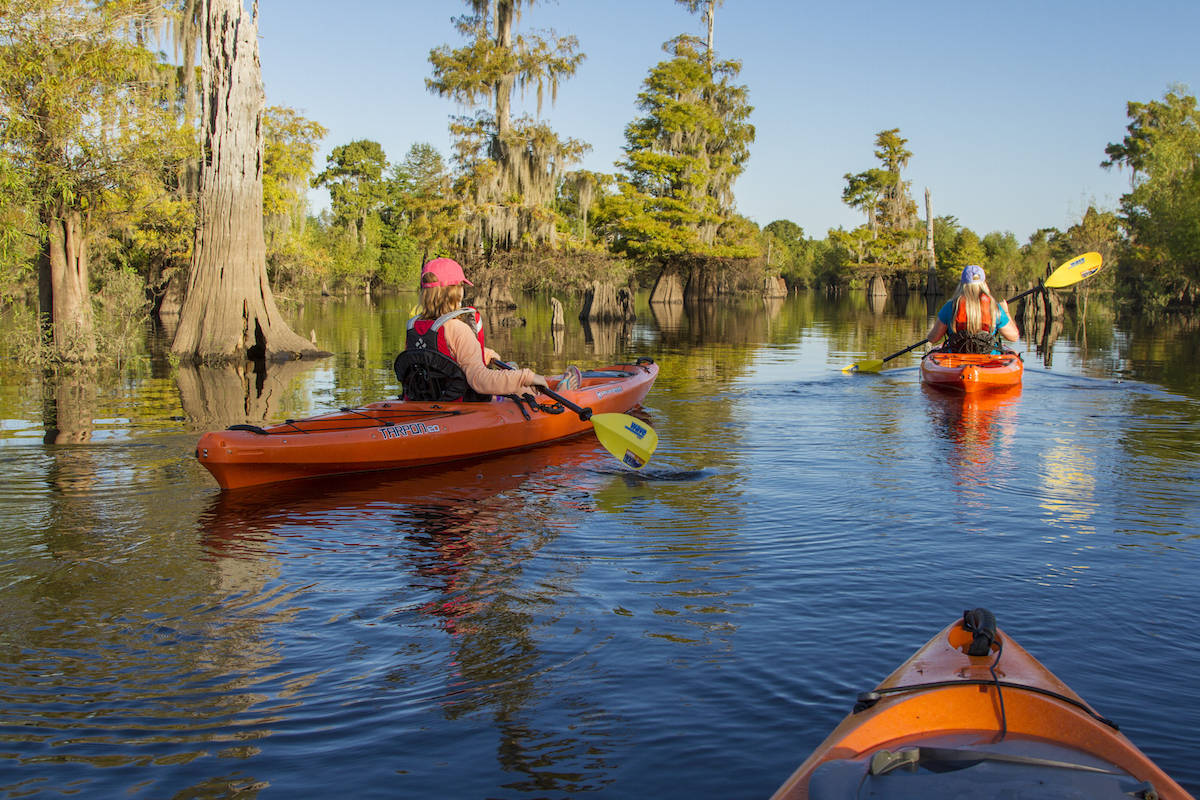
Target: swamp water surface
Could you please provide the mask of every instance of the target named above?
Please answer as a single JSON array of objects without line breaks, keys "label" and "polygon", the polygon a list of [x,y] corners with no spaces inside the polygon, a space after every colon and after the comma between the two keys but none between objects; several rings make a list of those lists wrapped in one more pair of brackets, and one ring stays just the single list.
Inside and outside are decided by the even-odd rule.
[{"label": "swamp water surface", "polygon": [[488,341],[505,356],[544,372],[652,356],[663,370],[641,413],[661,436],[659,449],[643,472],[626,471],[590,435],[534,450],[422,471],[343,477],[223,494],[191,454],[200,431],[237,422],[270,422],[395,396],[392,366],[412,297],[308,304],[295,315],[335,357],[266,375],[172,369],[156,354],[102,379],[57,382],[5,372],[0,395],[0,798],[22,797],[749,798],[767,797],[865,692],[967,607],[987,606],[1005,629],[1194,793],[1200,788],[1200,689],[1196,681],[1200,634],[1200,333],[1182,326],[1126,331],[1107,318],[1069,319],[1049,355],[1022,341],[1027,368],[1023,389],[992,400],[967,400],[922,388],[913,354],[879,375],[843,375],[843,365],[896,351],[923,336],[930,317],[923,301],[872,313],[861,298],[802,296],[665,312],[642,305],[634,326],[551,335],[547,301],[529,301],[526,327],[495,327]]}]

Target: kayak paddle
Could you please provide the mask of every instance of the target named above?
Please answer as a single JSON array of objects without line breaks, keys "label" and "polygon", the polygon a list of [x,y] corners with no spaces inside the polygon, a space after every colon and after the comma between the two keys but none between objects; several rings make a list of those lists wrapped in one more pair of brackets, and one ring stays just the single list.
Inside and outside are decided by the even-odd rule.
[{"label": "kayak paddle", "polygon": [[[1102,267],[1102,258],[1099,253],[1089,252],[1062,264],[1044,281],[1039,280],[1038,285],[1024,291],[1005,301],[1011,303],[1044,288],[1063,288],[1074,284],[1096,273]],[[927,338],[881,359],[869,359],[846,366],[842,371],[848,373],[864,372],[871,373],[879,372],[883,364],[920,346],[927,343]]]},{"label": "kayak paddle", "polygon": [[[550,397],[578,415],[582,421],[590,421],[600,442],[614,457],[633,469],[639,469],[646,464],[657,447],[658,439],[656,432],[646,423],[628,414],[614,413],[594,414],[591,408],[581,407],[554,391],[544,387],[536,387],[538,391]],[[495,360],[491,362],[503,369],[516,369],[505,362]]]}]

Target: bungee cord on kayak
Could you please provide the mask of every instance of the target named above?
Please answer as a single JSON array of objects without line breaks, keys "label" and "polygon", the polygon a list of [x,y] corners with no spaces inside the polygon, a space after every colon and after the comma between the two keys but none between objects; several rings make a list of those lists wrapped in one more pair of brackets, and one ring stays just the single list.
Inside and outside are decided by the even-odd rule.
[{"label": "bungee cord on kayak", "polygon": [[[1037,787],[1040,796],[1063,796],[1184,800],[1191,796],[1104,718],[997,627],[992,613],[976,607],[937,634],[871,692],[861,694],[853,710],[776,791],[772,800],[825,800],[867,796],[889,800],[935,797],[1003,798],[1012,796],[1023,787]],[[996,692],[978,691],[973,687],[993,687]],[[1003,680],[998,669],[1003,655]]]}]

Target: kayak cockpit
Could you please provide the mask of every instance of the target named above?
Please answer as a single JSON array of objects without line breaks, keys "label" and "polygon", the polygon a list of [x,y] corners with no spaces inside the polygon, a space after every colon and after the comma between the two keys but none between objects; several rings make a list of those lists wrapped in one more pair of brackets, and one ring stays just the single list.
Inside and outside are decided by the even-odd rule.
[{"label": "kayak cockpit", "polygon": [[1125,800],[1158,797],[1154,786],[1082,751],[1048,742],[1025,739],[981,743],[978,737],[948,736],[924,738],[920,745],[876,750],[858,759],[832,759],[821,764],[813,772],[808,789],[809,800],[843,800],[847,798],[868,797],[883,800],[920,800],[936,797],[969,797],[978,799],[1087,797],[1097,800]]}]

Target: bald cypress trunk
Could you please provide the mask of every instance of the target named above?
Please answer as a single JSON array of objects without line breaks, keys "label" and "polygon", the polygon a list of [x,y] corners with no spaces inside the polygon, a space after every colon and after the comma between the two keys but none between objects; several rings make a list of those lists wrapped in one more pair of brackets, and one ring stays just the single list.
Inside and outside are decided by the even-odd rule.
[{"label": "bald cypress trunk", "polygon": [[202,115],[204,154],[201,166],[197,231],[188,288],[172,349],[181,359],[208,362],[240,361],[246,358],[280,360],[328,355],[291,330],[278,311],[267,279],[262,215],[263,91],[257,41],[257,3],[249,14],[239,0],[204,0],[202,20]]},{"label": "bald cypress trunk", "polygon": [[[496,111],[496,127],[498,139],[503,140],[511,127],[511,96],[516,74],[506,71],[495,85],[494,96]],[[496,11],[496,42],[502,53],[510,52],[512,48],[512,32],[515,10],[512,0],[497,0]]]},{"label": "bald cypress trunk", "polygon": [[925,294],[935,296],[938,292],[938,284],[936,268],[936,255],[934,243],[934,230],[931,206],[931,191],[926,187],[925,192],[926,224],[926,246],[927,266],[926,287]]},{"label": "bald cypress trunk", "polygon": [[64,363],[86,363],[96,360],[96,349],[89,283],[89,269],[84,215],[76,209],[69,209],[59,201],[43,213],[47,235],[39,261],[39,300],[42,329],[51,346],[53,360]]}]

